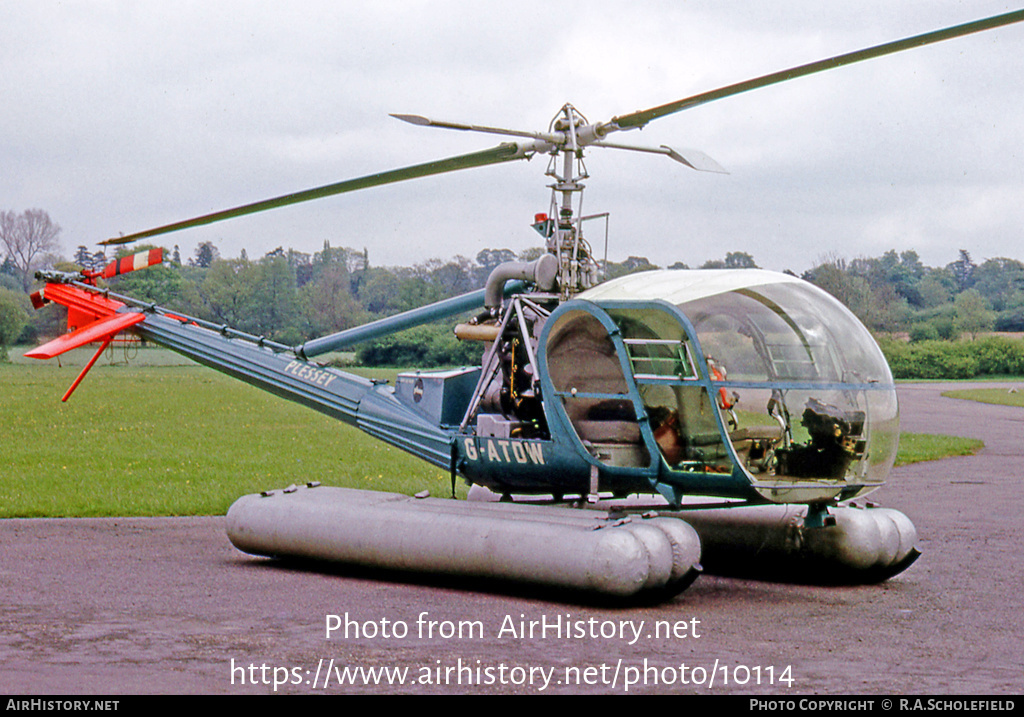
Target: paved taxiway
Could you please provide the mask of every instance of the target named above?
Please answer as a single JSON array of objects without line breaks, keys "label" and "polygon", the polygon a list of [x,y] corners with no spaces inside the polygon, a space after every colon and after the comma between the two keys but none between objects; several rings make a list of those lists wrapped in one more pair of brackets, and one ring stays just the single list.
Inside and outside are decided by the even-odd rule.
[{"label": "paved taxiway", "polygon": [[[438,581],[378,581],[353,571],[315,572],[242,555],[225,538],[222,518],[30,520],[0,520],[0,694],[268,693],[277,678],[280,692],[321,692],[326,668],[406,668],[404,687],[355,684],[326,690],[342,692],[624,692],[626,678],[640,679],[630,692],[801,694],[1020,694],[1024,686],[1024,578],[1018,566],[1024,545],[1018,490],[1024,482],[1024,410],[941,398],[942,384],[900,386],[903,431],[975,435],[987,443],[979,455],[899,468],[872,499],[908,514],[918,529],[923,556],[907,572],[879,586],[831,587],[768,583],[703,576],[676,600],[659,606],[620,608],[555,601],[550,594],[519,589],[511,595]],[[326,635],[327,615],[347,615],[377,637]],[[557,623],[590,625],[586,638],[525,626]],[[656,636],[655,625],[671,632]]]}]

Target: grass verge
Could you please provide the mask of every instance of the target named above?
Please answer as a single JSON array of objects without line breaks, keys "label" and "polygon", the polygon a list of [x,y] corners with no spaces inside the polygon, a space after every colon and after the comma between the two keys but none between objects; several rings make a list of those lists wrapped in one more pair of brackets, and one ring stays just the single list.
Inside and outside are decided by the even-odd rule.
[{"label": "grass verge", "polygon": [[944,435],[907,433],[901,433],[896,462],[897,466],[957,456],[972,455],[984,447],[984,442],[977,439]]},{"label": "grass verge", "polygon": [[952,398],[976,401],[984,403],[1020,407],[1024,407],[1024,391],[1011,391],[1005,388],[972,388],[942,392],[943,396]]}]

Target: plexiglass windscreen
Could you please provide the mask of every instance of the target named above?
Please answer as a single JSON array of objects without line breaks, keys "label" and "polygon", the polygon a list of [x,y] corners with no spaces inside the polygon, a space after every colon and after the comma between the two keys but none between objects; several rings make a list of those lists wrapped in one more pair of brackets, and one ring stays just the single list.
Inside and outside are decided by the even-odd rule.
[{"label": "plexiglass windscreen", "polygon": [[860,322],[834,298],[806,282],[787,282],[741,288],[685,302],[678,306],[694,326],[717,387],[725,389],[720,402],[727,420],[729,437],[742,466],[751,474],[761,493],[773,500],[792,500],[812,492],[811,483],[879,485],[893,465],[898,442],[898,409],[891,373],[876,343]]}]

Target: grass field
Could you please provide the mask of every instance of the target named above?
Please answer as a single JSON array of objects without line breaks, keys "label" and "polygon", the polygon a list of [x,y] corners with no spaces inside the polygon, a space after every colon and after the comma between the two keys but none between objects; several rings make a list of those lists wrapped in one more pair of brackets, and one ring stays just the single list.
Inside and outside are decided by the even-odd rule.
[{"label": "grass field", "polygon": [[[325,484],[411,494],[426,489],[434,495],[450,495],[450,476],[442,471],[328,417],[276,397],[159,349],[142,349],[129,366],[102,358],[66,404],[59,400],[91,353],[74,351],[56,362],[0,364],[0,517],[138,516],[223,514],[237,496],[315,479]],[[973,452],[981,443],[968,440],[903,434],[898,462],[905,463]],[[363,374],[393,380],[397,371],[371,370]]]},{"label": "grass field", "polygon": [[0,517],[223,514],[237,496],[315,479],[325,484],[412,493],[427,489],[434,495],[450,495],[450,477],[444,472],[332,419],[196,365],[166,359],[166,351],[143,351],[145,366],[97,364],[67,403],[59,399],[78,373],[82,358],[74,355],[59,368],[54,361],[36,366],[0,365],[0,448],[6,465],[0,478]]},{"label": "grass field", "polygon": [[943,392],[942,396],[953,398],[976,401],[985,403],[1010,406],[1024,407],[1024,391],[1019,390],[1012,392],[1005,388],[973,388],[971,389],[955,390]]}]

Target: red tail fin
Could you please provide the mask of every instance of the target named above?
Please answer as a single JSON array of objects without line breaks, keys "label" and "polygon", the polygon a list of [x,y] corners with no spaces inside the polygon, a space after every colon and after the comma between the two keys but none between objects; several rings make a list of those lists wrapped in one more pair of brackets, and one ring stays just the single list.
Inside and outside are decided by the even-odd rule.
[{"label": "red tail fin", "polygon": [[126,313],[116,313],[104,318],[98,319],[70,333],[61,336],[35,349],[24,354],[27,358],[49,359],[81,346],[98,341],[106,341],[120,332],[144,320],[146,315],[137,311]]},{"label": "red tail fin", "polygon": [[62,398],[66,402],[103,352],[117,334],[145,320],[146,314],[136,311],[122,311],[127,306],[100,293],[61,283],[48,283],[45,287],[32,295],[33,305],[38,308],[52,301],[68,307],[68,328],[69,332],[25,354],[26,357],[41,359],[53,358],[73,349],[95,342],[100,342],[101,346],[83,369]]}]

